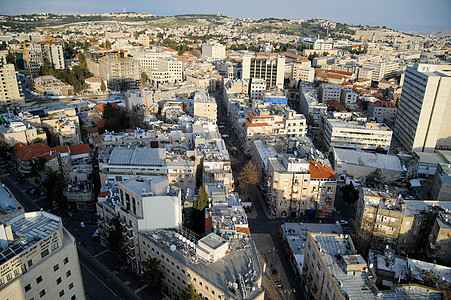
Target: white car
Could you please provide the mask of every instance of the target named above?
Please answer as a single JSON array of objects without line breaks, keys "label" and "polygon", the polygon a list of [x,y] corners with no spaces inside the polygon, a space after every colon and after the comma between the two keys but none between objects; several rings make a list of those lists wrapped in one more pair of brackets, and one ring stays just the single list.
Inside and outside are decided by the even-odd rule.
[{"label": "white car", "polygon": [[340,223],[339,224],[343,225],[347,225],[349,223],[345,220],[340,220],[336,222]]}]

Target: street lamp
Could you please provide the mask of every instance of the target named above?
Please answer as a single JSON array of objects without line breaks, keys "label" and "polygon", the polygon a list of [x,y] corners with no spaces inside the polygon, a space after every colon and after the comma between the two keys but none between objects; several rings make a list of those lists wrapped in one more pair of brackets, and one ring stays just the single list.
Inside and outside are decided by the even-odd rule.
[{"label": "street lamp", "polygon": [[284,290],[285,293],[288,293],[288,297],[287,300],[290,300],[291,295],[292,291],[293,293],[297,292],[295,290],[295,288],[293,288],[289,290],[287,289]]}]

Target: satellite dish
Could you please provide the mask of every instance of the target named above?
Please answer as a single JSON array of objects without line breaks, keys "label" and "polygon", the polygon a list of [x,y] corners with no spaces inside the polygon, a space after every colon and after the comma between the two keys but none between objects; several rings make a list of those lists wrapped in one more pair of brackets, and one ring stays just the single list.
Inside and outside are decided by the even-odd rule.
[{"label": "satellite dish", "polygon": [[371,263],[369,266],[371,269],[375,266]]}]

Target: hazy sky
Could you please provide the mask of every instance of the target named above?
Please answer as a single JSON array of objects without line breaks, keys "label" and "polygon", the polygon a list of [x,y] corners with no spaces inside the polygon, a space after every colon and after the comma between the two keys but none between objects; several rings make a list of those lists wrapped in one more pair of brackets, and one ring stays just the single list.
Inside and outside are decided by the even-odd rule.
[{"label": "hazy sky", "polygon": [[204,13],[215,14],[219,11],[223,15],[241,18],[249,17],[254,18],[276,17],[281,18],[297,18],[301,19],[316,18],[318,14],[322,18],[350,24],[362,24],[386,26],[394,29],[406,31],[432,31],[444,29],[451,29],[451,0],[322,0],[318,1],[294,0],[278,0],[274,1],[262,0],[230,0],[226,1],[202,0],[124,0],[97,1],[84,0],[0,0],[0,14],[25,14],[46,12],[75,14],[80,13],[122,12],[124,8],[128,11],[142,12],[165,16],[179,14]]}]

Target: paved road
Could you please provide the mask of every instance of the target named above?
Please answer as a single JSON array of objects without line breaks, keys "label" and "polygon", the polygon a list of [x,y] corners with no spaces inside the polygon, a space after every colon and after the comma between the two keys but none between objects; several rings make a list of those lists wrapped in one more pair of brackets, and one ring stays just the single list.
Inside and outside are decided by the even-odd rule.
[{"label": "paved road", "polygon": [[[265,212],[264,203],[260,190],[255,190],[251,197],[256,214],[255,218],[249,218],[249,226],[252,234],[270,234],[273,245],[266,245],[266,247],[274,248],[274,255],[277,255],[283,270],[278,270],[278,272],[284,272],[286,276],[289,286],[284,286],[284,290],[279,290],[275,288],[270,281],[263,282],[272,286],[266,286],[270,292],[268,296],[273,299],[288,299],[288,290],[295,289],[296,293],[291,294],[291,299],[304,299],[298,282],[295,278],[295,274],[289,261],[288,256],[282,246],[279,230],[281,224],[287,221],[287,219],[280,219],[270,218]],[[227,134],[224,139],[231,156],[235,161],[235,167],[234,176],[236,179],[242,167],[248,160],[243,151],[244,146],[240,144],[237,133],[236,133],[226,110],[223,99],[222,92],[218,90],[214,93],[218,103],[218,123],[223,126],[219,127],[221,135]],[[235,148],[239,151],[230,151]]]},{"label": "paved road", "polygon": [[[83,248],[79,246],[78,251],[81,270],[86,294],[88,295],[90,300],[102,300],[107,299],[111,300],[120,299],[141,299],[109,270],[95,259]],[[0,158],[0,180],[11,192],[19,203],[23,206],[26,212],[41,210],[40,209],[37,195],[28,195],[24,190],[31,185],[25,183],[20,185],[15,182],[16,174],[10,174],[10,172],[5,172],[7,169],[3,161]],[[68,217],[65,227],[74,234],[75,229],[73,220]],[[155,299],[150,293],[145,293],[145,299]],[[87,242],[87,238],[82,241]],[[90,233],[89,238],[92,233]],[[143,291],[143,293],[148,291]]]}]

